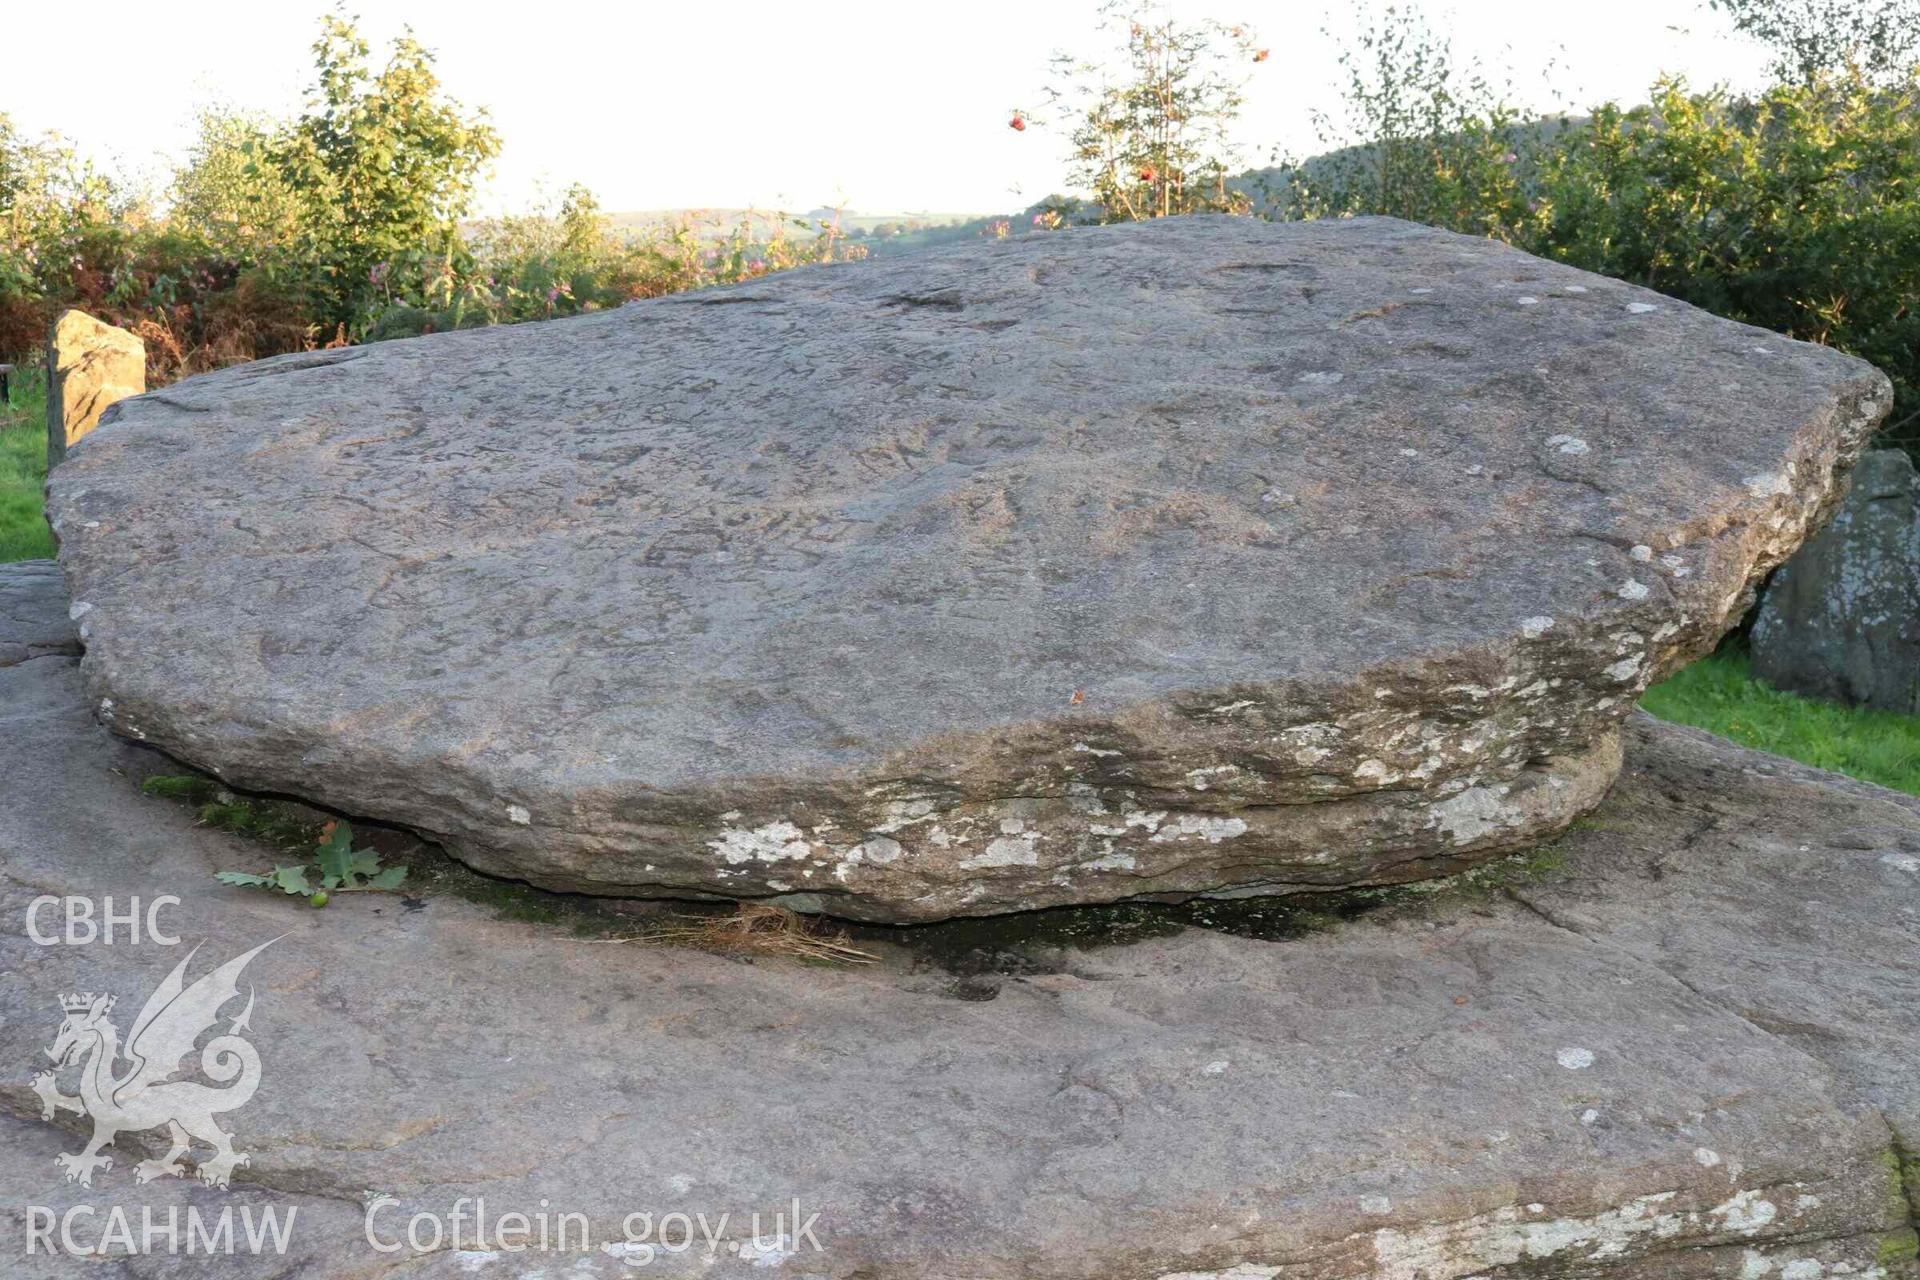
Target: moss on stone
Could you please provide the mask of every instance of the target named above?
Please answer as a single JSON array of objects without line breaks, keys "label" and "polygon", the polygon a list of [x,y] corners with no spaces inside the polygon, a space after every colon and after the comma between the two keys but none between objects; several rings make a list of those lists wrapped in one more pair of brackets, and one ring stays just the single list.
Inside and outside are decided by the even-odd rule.
[{"label": "moss on stone", "polygon": [[1884,1236],[1876,1250],[1875,1263],[1882,1267],[1891,1267],[1896,1264],[1920,1259],[1920,1234],[1910,1227]]}]

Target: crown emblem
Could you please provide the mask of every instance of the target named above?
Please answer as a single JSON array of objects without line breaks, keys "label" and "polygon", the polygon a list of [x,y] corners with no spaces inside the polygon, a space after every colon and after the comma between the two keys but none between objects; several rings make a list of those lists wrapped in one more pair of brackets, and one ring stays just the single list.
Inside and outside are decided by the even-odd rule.
[{"label": "crown emblem", "polygon": [[[89,992],[66,994],[60,998],[61,1008],[68,1013],[84,1013],[90,1010],[96,997],[95,993]],[[111,1010],[113,1003],[113,997],[107,997],[103,1013]]]}]

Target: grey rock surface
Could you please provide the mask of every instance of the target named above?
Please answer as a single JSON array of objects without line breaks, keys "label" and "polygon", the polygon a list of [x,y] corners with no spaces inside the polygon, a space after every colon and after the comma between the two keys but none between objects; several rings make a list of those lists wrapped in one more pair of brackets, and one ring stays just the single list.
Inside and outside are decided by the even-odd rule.
[{"label": "grey rock surface", "polygon": [[65,611],[51,608],[48,601],[65,599],[65,587],[55,561],[41,560],[7,565],[0,573],[0,667],[13,665],[33,657],[61,654],[78,658],[81,649],[76,627]]},{"label": "grey rock surface", "polygon": [[49,332],[46,355],[49,383],[46,400],[49,472],[60,464],[72,446],[94,429],[111,405],[146,391],[145,345],[136,335],[77,310],[62,311]]},{"label": "grey rock surface", "polygon": [[1277,226],[1241,219],[1175,219],[1027,238],[783,276],[571,320],[281,358],[194,379],[126,404],[52,480],[51,513],[86,635],[88,685],[106,723],[253,788],[290,793],[432,834],[480,869],[570,891],[767,897],[857,918],[906,921],[1154,895],[1262,893],[1432,877],[1556,831],[1599,798],[1618,767],[1617,725],[1648,681],[1708,649],[1827,507],[1891,393],[1868,365],[1496,245],[1385,219]]},{"label": "grey rock surface", "polygon": [[[1197,930],[1091,951],[1039,948],[985,999],[955,999],[952,976],[885,942],[879,965],[846,971],[586,940],[449,897],[342,896],[326,909],[214,884],[212,870],[257,864],[269,853],[194,823],[190,809],[139,794],[131,778],[176,766],[99,728],[72,657],[52,654],[0,669],[0,1166],[0,1271],[34,1280],[178,1277],[828,1277],[832,1280],[1419,1280],[1519,1277],[1913,1280],[1920,1149],[1920,803],[1636,717],[1620,785],[1557,849],[1559,870],[1511,886],[1418,893],[1331,932],[1275,942]],[[247,973],[263,1083],[249,1104],[222,1117],[250,1160],[224,1192],[172,1177],[133,1181],[159,1134],[124,1134],[91,1187],[63,1183],[54,1157],[80,1148],[87,1124],[66,1112],[47,1124],[32,1085],[72,990],[116,994],[123,1029],[147,992],[198,943],[193,973],[276,937]],[[23,1251],[30,1211],[86,1207],[75,1242],[98,1242],[107,1210],[296,1211],[285,1254],[84,1259]],[[160,919],[179,945],[36,946],[24,924],[37,897],[181,898]],[[492,1223],[508,1212],[584,1214],[592,1249],[507,1251],[471,1235],[479,1196]],[[670,1213],[705,1214],[716,1242],[637,1265],[648,1226]],[[463,1201],[468,1235],[419,1252],[403,1236],[414,1213],[446,1225]],[[798,1199],[814,1230],[775,1248],[770,1214]],[[44,628],[65,605],[40,574]]]},{"label": "grey rock surface", "polygon": [[1774,576],[1766,591],[1751,634],[1755,673],[1776,686],[1809,695],[1911,714],[1920,714],[1920,475],[1904,450],[1868,451],[1853,471],[1849,493],[1830,524],[1812,537]]}]

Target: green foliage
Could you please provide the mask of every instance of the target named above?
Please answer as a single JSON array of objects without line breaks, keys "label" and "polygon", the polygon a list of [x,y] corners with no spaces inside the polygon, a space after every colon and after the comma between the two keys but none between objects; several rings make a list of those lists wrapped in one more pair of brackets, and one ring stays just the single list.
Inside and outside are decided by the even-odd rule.
[{"label": "green foliage", "polygon": [[124,196],[54,134],[36,140],[21,135],[5,114],[0,112],[0,352],[27,350],[43,336],[38,304],[42,299],[87,287],[102,241],[111,244],[123,234],[119,226],[130,211]]},{"label": "green foliage", "polygon": [[1752,678],[1746,654],[1735,650],[1724,650],[1685,669],[1643,695],[1642,706],[1660,718],[1709,730],[1745,745],[1912,794],[1920,795],[1920,717],[1849,707],[1779,691]]},{"label": "green foliage", "polygon": [[53,536],[42,511],[46,462],[44,382],[38,373],[17,369],[10,380],[12,405],[0,405],[0,563],[53,556]]},{"label": "green foliage", "polygon": [[405,866],[382,868],[376,851],[353,848],[351,826],[344,822],[329,823],[319,845],[317,861],[322,887],[331,890],[375,889],[386,890],[396,889],[408,873]]},{"label": "green foliage", "polygon": [[399,865],[383,868],[375,850],[354,848],[351,825],[345,822],[330,822],[320,829],[315,860],[311,863],[279,866],[265,874],[225,871],[215,873],[218,882],[243,887],[257,887],[309,898],[313,906],[325,906],[331,892],[395,891],[405,879],[409,868]]},{"label": "green foliage", "polygon": [[1650,105],[1624,110],[1610,103],[1556,141],[1541,160],[1536,214],[1514,237],[1523,248],[1597,272],[1640,283],[1730,317],[1851,352],[1878,364],[1897,383],[1896,421],[1920,410],[1920,120],[1914,79],[1894,88],[1877,88],[1855,70],[1777,86],[1755,99],[1738,99],[1721,88],[1697,93],[1672,80],[1656,85]]},{"label": "green foliage", "polygon": [[0,113],[0,248],[4,248],[5,282],[17,287],[26,281],[58,280],[75,265],[60,259],[60,250],[73,248],[91,234],[99,234],[126,212],[127,204],[119,190],[54,134],[35,140],[21,136],[8,117]]},{"label": "green foliage", "polygon": [[1771,45],[1775,51],[1774,72],[1782,79],[1810,83],[1820,75],[1857,69],[1870,78],[1898,81],[1911,73],[1920,43],[1920,0],[1710,0],[1712,7],[1729,14],[1737,28]]},{"label": "green foliage", "polygon": [[[122,190],[84,164],[53,135],[37,140],[24,139],[0,117],[0,360],[37,355],[52,317],[65,307],[77,307],[134,330],[147,344],[150,381],[162,381],[174,374],[301,347],[309,330],[242,264],[220,257],[224,225],[195,223],[196,211],[212,203],[201,196],[216,184],[190,166],[175,189],[190,199],[163,217],[140,192]],[[218,168],[219,117],[212,117],[195,158]]]},{"label": "green foliage", "polygon": [[1363,25],[1353,43],[1343,47],[1338,60],[1346,78],[1343,119],[1316,112],[1316,122],[1323,142],[1349,136],[1363,141],[1331,153],[1310,171],[1295,174],[1295,212],[1309,216],[1383,214],[1476,234],[1506,236],[1527,218],[1528,208],[1518,116],[1476,66],[1458,64],[1447,40],[1431,30],[1415,10],[1388,7],[1379,19]]},{"label": "green foliage", "polygon": [[749,211],[731,224],[689,216],[624,232],[614,231],[590,192],[577,185],[568,190],[556,210],[483,221],[466,231],[468,250],[449,278],[443,304],[419,305],[397,301],[379,313],[365,333],[370,340],[585,313],[639,299],[716,284],[735,283],[797,266],[865,257],[865,247],[846,243],[836,223],[766,217]]},{"label": "green foliage", "polygon": [[332,892],[389,891],[399,888],[410,871],[405,865],[383,866],[377,851],[355,847],[351,824],[335,820],[316,826],[288,812],[275,802],[254,800],[234,795],[214,780],[198,775],[153,775],[139,785],[144,794],[196,805],[199,820],[206,825],[277,846],[290,853],[311,855],[306,861],[280,865],[265,873],[222,871],[215,874],[218,882],[243,887],[257,887],[308,898],[313,907],[325,906]]},{"label": "green foliage", "polygon": [[239,836],[289,850],[303,849],[313,842],[313,829],[310,823],[282,812],[279,806],[238,797],[217,787],[213,798],[198,805],[195,815],[201,824]]},{"label": "green foliage", "polygon": [[1405,11],[1392,10],[1342,58],[1349,71],[1346,128],[1360,142],[1293,172],[1294,193],[1278,216],[1387,214],[1505,240],[1534,253],[1659,290],[1726,316],[1850,352],[1876,363],[1895,383],[1897,398],[1887,440],[1920,449],[1920,221],[1920,74],[1875,80],[1857,65],[1813,73],[1747,98],[1720,87],[1697,93],[1675,79],[1657,82],[1646,106],[1601,104],[1586,119],[1522,122],[1483,76],[1455,68],[1446,47]]},{"label": "green foliage", "polygon": [[282,866],[265,875],[228,871],[216,872],[216,880],[222,883],[245,887],[259,887],[275,889],[290,895],[306,896],[314,891],[307,878],[309,868],[304,866]]},{"label": "green foliage", "polygon": [[455,262],[464,251],[457,229],[485,166],[499,150],[498,136],[481,116],[471,116],[441,94],[430,53],[409,35],[395,41],[386,67],[376,73],[368,65],[369,46],[348,21],[328,15],[313,48],[318,78],[306,111],[288,129],[242,148],[259,159],[242,173],[259,179],[262,193],[278,181],[293,204],[292,239],[284,269],[296,271],[322,326],[351,334],[397,297],[418,304],[448,303]]},{"label": "green foliage", "polygon": [[[72,305],[132,330],[147,343],[149,386],[223,365],[325,345],[572,314],[809,263],[863,256],[831,220],[798,222],[748,213],[730,228],[691,218],[627,233],[613,228],[584,187],[569,188],[556,210],[465,225],[476,182],[499,146],[492,128],[442,94],[429,53],[409,36],[395,42],[382,68],[371,65],[369,46],[346,19],[328,17],[313,47],[316,71],[307,107],[291,122],[214,109],[201,113],[194,149],[169,184],[164,208],[108,183],[55,138],[25,139],[0,115],[0,359],[37,352],[53,314]],[[0,508],[11,522],[13,499],[0,490]]]},{"label": "green foliage", "polygon": [[[141,793],[194,806],[197,821],[207,826],[291,853],[304,854],[337,839],[336,824],[316,824],[306,809],[272,800],[247,797],[233,793],[216,780],[200,774],[151,775],[140,783]],[[346,839],[351,840],[350,827]]]},{"label": "green foliage", "polygon": [[185,164],[172,178],[170,221],[190,231],[212,255],[234,263],[268,262],[296,237],[302,209],[294,193],[274,167],[260,164],[257,157],[265,156],[279,126],[266,116],[207,108],[198,114],[196,141]]},{"label": "green foliage", "polygon": [[[1110,0],[1101,10],[1103,28],[1124,33],[1117,58],[1105,63],[1056,58],[1056,83],[1045,91],[1051,104],[1068,118],[1073,148],[1072,181],[1092,193],[1091,216],[1070,218],[1063,208],[1035,219],[1038,225],[1057,225],[1064,220],[1130,221],[1201,212],[1247,212],[1250,201],[1227,182],[1235,158],[1228,134],[1242,107],[1246,66],[1267,60],[1248,28],[1208,22],[1187,26],[1147,0]],[[1019,129],[1039,119],[1016,109],[1012,122]]]},{"label": "green foliage", "polygon": [[140,790],[146,795],[189,803],[201,804],[213,801],[220,790],[219,785],[208,778],[198,775],[152,775],[141,781]]}]

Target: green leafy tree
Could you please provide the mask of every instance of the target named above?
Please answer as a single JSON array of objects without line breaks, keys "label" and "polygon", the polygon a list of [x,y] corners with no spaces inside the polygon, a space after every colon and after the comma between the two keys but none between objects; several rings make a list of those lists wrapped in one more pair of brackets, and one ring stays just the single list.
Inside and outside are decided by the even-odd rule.
[{"label": "green leafy tree", "polygon": [[74,305],[135,331],[146,341],[151,386],[194,372],[316,345],[573,314],[685,289],[736,282],[792,266],[864,256],[864,247],[847,245],[836,220],[748,213],[731,224],[691,216],[629,232],[615,228],[585,187],[570,188],[554,209],[466,226],[475,185],[499,144],[490,126],[441,94],[429,54],[411,36],[395,42],[383,67],[370,66],[368,47],[346,19],[325,18],[314,51],[317,74],[304,114],[288,122],[220,110],[203,112],[193,153],[174,175],[165,206],[107,180],[55,137],[29,138],[0,114],[0,359],[27,355],[41,346],[51,314]]},{"label": "green leafy tree", "polygon": [[0,114],[0,354],[22,354],[39,348],[48,319],[61,306],[103,301],[126,291],[130,280],[119,268],[129,239],[151,220],[135,194],[124,190],[83,160],[55,134],[36,138],[23,135],[4,114]]},{"label": "green leafy tree", "polygon": [[1875,82],[1898,81],[1913,69],[1920,42],[1920,0],[1711,0],[1712,7],[1728,14],[1738,29],[1774,47],[1774,72],[1781,78],[1811,85],[1819,76],[1856,68]]},{"label": "green leafy tree", "polygon": [[1562,136],[1540,167],[1537,214],[1517,238],[1522,247],[1587,269],[1640,283],[1733,318],[1851,352],[1878,364],[1894,380],[1899,399],[1889,437],[1912,448],[1920,441],[1911,427],[1920,411],[1920,80],[1893,87],[1872,83],[1858,67],[1777,86],[1750,100],[1719,89],[1696,93],[1672,79],[1656,85],[1650,104],[1629,109],[1603,104],[1585,125]]},{"label": "green leafy tree", "polygon": [[425,305],[450,301],[461,245],[457,223],[469,211],[476,183],[499,148],[498,136],[481,115],[470,115],[442,94],[430,53],[409,35],[395,41],[385,67],[376,72],[368,65],[369,46],[349,21],[330,15],[313,47],[318,78],[307,108],[286,132],[253,149],[289,192],[297,211],[292,252],[323,326],[355,335],[396,296]]},{"label": "green leafy tree", "polygon": [[1478,67],[1458,63],[1447,40],[1432,30],[1416,10],[1388,6],[1377,19],[1364,19],[1356,37],[1343,45],[1338,60],[1346,79],[1341,118],[1316,112],[1316,124],[1324,142],[1348,142],[1296,173],[1301,211],[1314,216],[1373,214],[1394,216],[1475,234],[1507,235],[1527,216],[1526,148],[1516,113]]},{"label": "green leafy tree", "polygon": [[[1837,41],[1764,93],[1696,92],[1675,79],[1658,82],[1645,105],[1601,104],[1587,118],[1520,120],[1478,70],[1462,68],[1413,11],[1389,9],[1346,51],[1345,136],[1358,141],[1295,169],[1292,196],[1277,212],[1291,217],[1381,213],[1500,238],[1538,254],[1654,288],[1729,317],[1851,352],[1875,363],[1893,379],[1899,400],[1884,439],[1920,451],[1920,163],[1920,70],[1894,71],[1908,34],[1884,35],[1883,13],[1917,0],[1884,0],[1881,9],[1860,8],[1858,29],[1822,17],[1821,0],[1768,0],[1764,11],[1801,28],[1832,27]],[[1722,0],[1759,14],[1759,0]]]},{"label": "green leafy tree", "polygon": [[40,293],[56,292],[73,284],[74,273],[89,270],[88,264],[75,258],[76,253],[121,222],[135,219],[141,214],[127,194],[83,160],[55,134],[32,139],[21,134],[6,115],[0,113],[0,252],[5,258],[0,274]]},{"label": "green leafy tree", "polygon": [[[1071,183],[1092,193],[1095,214],[1100,221],[1130,221],[1201,212],[1247,212],[1249,197],[1229,184],[1229,175],[1238,165],[1229,130],[1241,111],[1248,68],[1268,58],[1247,27],[1211,22],[1185,25],[1143,0],[1111,0],[1102,9],[1102,29],[1120,33],[1118,56],[1103,61],[1081,61],[1063,55],[1055,59],[1057,82],[1045,91],[1051,108],[1070,120],[1072,148]],[[1012,124],[1022,130],[1036,117],[1015,110]]]},{"label": "green leafy tree", "polygon": [[258,114],[209,108],[198,114],[196,139],[185,164],[173,176],[169,221],[176,231],[197,237],[214,253],[234,262],[261,263],[277,256],[295,240],[302,208],[277,170],[256,162],[272,142],[278,127],[272,119]]}]

